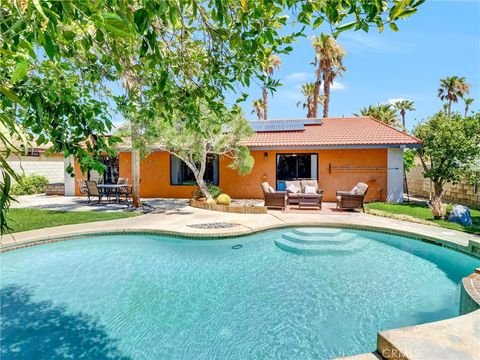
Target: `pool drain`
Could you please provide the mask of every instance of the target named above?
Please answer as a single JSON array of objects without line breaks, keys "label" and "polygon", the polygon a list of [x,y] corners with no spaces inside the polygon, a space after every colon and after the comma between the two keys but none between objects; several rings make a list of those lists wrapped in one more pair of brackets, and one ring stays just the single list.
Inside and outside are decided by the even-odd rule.
[{"label": "pool drain", "polygon": [[240,244],[238,244],[233,246],[232,245],[232,249],[236,250],[241,248],[244,246]]}]

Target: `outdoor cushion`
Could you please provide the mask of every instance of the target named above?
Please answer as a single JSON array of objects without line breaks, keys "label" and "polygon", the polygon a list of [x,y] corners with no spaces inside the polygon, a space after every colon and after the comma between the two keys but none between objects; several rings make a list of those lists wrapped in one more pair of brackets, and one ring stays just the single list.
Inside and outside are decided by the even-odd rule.
[{"label": "outdoor cushion", "polygon": [[355,195],[357,195],[359,191],[356,185],[350,192],[350,194]]},{"label": "outdoor cushion", "polygon": [[294,194],[299,192],[300,191],[300,187],[299,189],[295,184],[291,184],[286,187],[287,192],[291,193],[295,193]]},{"label": "outdoor cushion", "polygon": [[316,194],[317,190],[315,186],[306,185],[304,191],[305,194]]},{"label": "outdoor cushion", "polygon": [[296,186],[300,192],[302,189],[301,182],[298,180],[292,180],[290,181],[285,181],[285,185],[287,190],[288,186],[292,184]]},{"label": "outdoor cushion", "polygon": [[275,189],[271,186],[269,184],[268,191],[268,192],[273,193],[275,193]]},{"label": "outdoor cushion", "polygon": [[264,193],[268,193],[270,192],[269,190],[270,184],[269,186],[268,182],[263,182],[261,185],[262,189]]},{"label": "outdoor cushion", "polygon": [[316,192],[318,188],[318,184],[317,180],[301,180],[302,191],[305,192],[306,192],[305,190],[306,186],[310,186],[315,188],[315,192]]},{"label": "outdoor cushion", "polygon": [[358,183],[355,187],[357,190],[356,194],[360,195],[364,195],[366,192],[368,188],[368,185],[364,183]]}]

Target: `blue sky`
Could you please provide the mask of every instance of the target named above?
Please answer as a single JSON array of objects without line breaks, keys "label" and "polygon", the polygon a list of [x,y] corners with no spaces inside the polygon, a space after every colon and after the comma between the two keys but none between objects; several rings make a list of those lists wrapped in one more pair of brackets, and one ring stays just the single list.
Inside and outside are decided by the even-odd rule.
[{"label": "blue sky", "polygon": [[[351,31],[342,33],[338,40],[347,52],[345,63],[347,69],[342,78],[338,78],[334,85],[330,106],[330,116],[349,116],[366,105],[386,102],[390,99],[405,98],[415,102],[416,111],[407,114],[407,128],[411,128],[419,121],[441,109],[441,102],[436,95],[440,78],[453,75],[464,76],[471,85],[470,97],[475,99],[473,109],[480,109],[480,0],[463,1],[427,0],[414,15],[398,23],[399,32],[394,32],[389,29],[380,34],[374,29],[368,33]],[[270,99],[269,119],[305,117],[305,111],[295,105],[302,97],[299,90],[300,84],[313,79],[314,68],[310,63],[314,57],[310,36],[328,30],[324,26],[313,31],[307,31],[308,38],[298,39],[291,54],[282,58],[282,66],[275,76],[284,84]],[[248,88],[249,98],[243,105],[247,119],[254,119],[255,115],[251,114],[251,101],[261,96],[260,85]],[[463,103],[453,108],[464,111]]]},{"label": "blue sky", "polygon": [[[440,79],[451,75],[464,76],[472,87],[469,96],[475,99],[472,109],[480,110],[480,0],[427,0],[413,16],[398,22],[399,32],[393,32],[387,27],[382,34],[373,28],[369,33],[348,31],[341,34],[338,40],[347,52],[345,60],[346,72],[334,82],[330,105],[330,116],[350,116],[361,108],[372,104],[385,103],[390,100],[404,98],[415,102],[416,111],[407,113],[406,120],[407,129],[411,129],[417,123],[441,109],[442,103],[436,95]],[[275,78],[279,79],[283,85],[269,100],[269,119],[305,117],[306,111],[296,106],[297,102],[303,99],[299,89],[300,85],[313,79],[314,69],[310,63],[315,59],[310,37],[328,31],[327,25],[314,30],[307,30],[308,38],[301,38],[293,45],[294,49],[291,54],[282,57],[282,66],[275,74]],[[256,120],[251,107],[252,100],[261,97],[261,85],[253,83],[246,91],[250,96],[242,105],[247,119]],[[461,102],[452,108],[463,112],[464,106]],[[228,95],[227,100],[232,103],[236,97]],[[116,117],[117,124],[123,121]]]}]

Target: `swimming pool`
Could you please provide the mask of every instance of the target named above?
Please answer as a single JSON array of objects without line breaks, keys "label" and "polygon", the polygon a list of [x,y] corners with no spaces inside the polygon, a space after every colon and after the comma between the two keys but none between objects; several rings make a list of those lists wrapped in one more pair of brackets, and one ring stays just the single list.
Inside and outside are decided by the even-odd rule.
[{"label": "swimming pool", "polygon": [[70,358],[109,359],[292,359],[323,359],[375,350],[378,331],[458,316],[460,280],[480,265],[480,261],[456,252],[409,238],[367,231],[312,228],[274,230],[243,237],[220,240],[192,240],[152,235],[111,235],[54,243],[8,252],[1,255],[1,359],[33,358],[38,359]]}]

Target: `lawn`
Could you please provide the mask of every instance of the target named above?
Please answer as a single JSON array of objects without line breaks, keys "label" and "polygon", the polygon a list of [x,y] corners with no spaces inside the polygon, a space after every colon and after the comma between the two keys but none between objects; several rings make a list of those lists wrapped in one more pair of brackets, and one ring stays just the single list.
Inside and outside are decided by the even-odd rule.
[{"label": "lawn", "polygon": [[8,211],[9,223],[8,224],[11,228],[10,233],[43,228],[71,224],[75,224],[118,219],[127,218],[140,215],[139,213],[133,212],[109,212],[79,211],[75,212],[71,211],[59,211],[21,208],[23,209],[13,208]]},{"label": "lawn", "polygon": [[425,223],[433,223],[444,228],[457,230],[480,235],[480,209],[470,209],[473,222],[473,226],[466,227],[459,224],[450,222],[443,220],[435,220],[428,206],[425,204],[412,203],[408,204],[371,203],[366,205],[367,212],[376,215],[385,216],[395,218],[400,218],[403,220],[410,220]]}]

